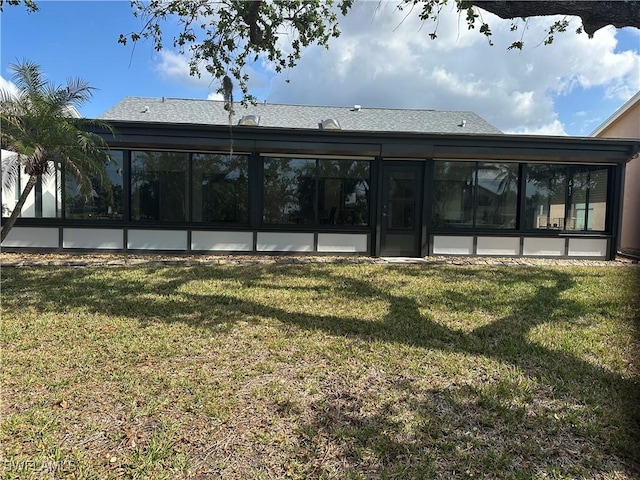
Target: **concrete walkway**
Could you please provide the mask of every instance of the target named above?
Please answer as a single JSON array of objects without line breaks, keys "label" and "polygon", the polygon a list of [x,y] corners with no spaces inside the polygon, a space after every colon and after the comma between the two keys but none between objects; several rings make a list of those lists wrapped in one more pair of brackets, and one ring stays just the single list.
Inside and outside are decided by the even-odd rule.
[{"label": "concrete walkway", "polygon": [[232,265],[281,264],[328,263],[400,265],[412,264],[433,265],[458,265],[462,266],[477,265],[558,266],[602,266],[639,267],[639,262],[622,258],[611,261],[569,259],[506,257],[464,257],[436,256],[421,258],[391,257],[378,258],[362,256],[310,256],[288,255],[186,255],[145,254],[57,253],[10,253],[2,252],[0,256],[0,266],[5,267],[55,266],[83,267],[88,266],[114,267],[131,266],[163,266]]}]

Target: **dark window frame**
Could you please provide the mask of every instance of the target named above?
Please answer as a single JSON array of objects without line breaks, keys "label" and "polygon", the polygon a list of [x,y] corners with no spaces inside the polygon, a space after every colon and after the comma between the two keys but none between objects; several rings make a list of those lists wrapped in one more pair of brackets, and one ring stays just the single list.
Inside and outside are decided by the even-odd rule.
[{"label": "dark window frame", "polygon": [[62,199],[60,209],[62,218],[67,222],[71,222],[81,224],[86,222],[90,224],[96,223],[103,224],[108,224],[113,223],[122,224],[128,220],[128,185],[127,178],[129,178],[128,173],[129,150],[125,149],[116,148],[109,149],[109,153],[116,152],[122,153],[121,157],[122,163],[120,167],[122,171],[122,189],[120,202],[122,209],[121,217],[107,218],[102,218],[98,217],[92,218],[73,218],[68,215],[67,208],[67,194],[66,196],[67,184],[66,173],[64,167],[61,170],[61,195]]},{"label": "dark window frame", "polygon": [[[519,211],[523,227],[520,231],[528,233],[544,233],[548,234],[552,232],[564,235],[575,235],[586,234],[607,235],[611,234],[611,219],[612,191],[613,179],[615,171],[613,165],[602,165],[554,163],[541,162],[539,163],[524,163],[522,182],[525,186],[525,190],[522,191],[522,205]],[[563,224],[562,228],[555,229],[533,228],[525,228],[524,224],[526,200],[526,185],[530,166],[541,165],[555,165],[564,169],[564,211]],[[607,175],[605,199],[604,225],[604,229],[588,229],[590,188],[585,192],[585,210],[584,227],[580,229],[571,229],[567,228],[567,219],[569,218],[572,198],[574,194],[572,183],[574,179],[574,173],[578,173],[584,171],[588,172],[587,183],[590,183],[591,173],[597,170],[605,170]]]},{"label": "dark window frame", "polygon": [[[373,223],[372,186],[372,180],[374,164],[374,159],[364,158],[335,157],[283,155],[257,155],[260,165],[260,178],[258,224],[260,228],[272,230],[276,229],[280,230],[339,231],[351,230],[370,231]],[[287,223],[267,222],[264,217],[266,197],[265,192],[265,183],[266,179],[265,164],[270,159],[314,161],[313,188],[313,221],[306,223]],[[366,197],[367,203],[366,224],[339,224],[323,223],[320,210],[320,181],[324,178],[321,173],[320,161],[367,162],[368,178],[364,179],[368,185],[368,189]],[[342,179],[348,177],[336,177]]]},{"label": "dark window frame", "polygon": [[[431,199],[431,218],[429,228],[435,232],[474,232],[483,231],[508,234],[519,231],[520,226],[520,199],[522,190],[521,181],[521,170],[519,162],[515,162],[492,160],[479,160],[457,159],[455,160],[434,158],[432,162],[432,191],[430,195]],[[513,227],[507,227],[496,225],[478,224],[478,213],[481,206],[479,202],[480,193],[479,171],[485,167],[492,164],[501,165],[515,165],[518,177],[515,183],[515,202],[512,206],[514,216]],[[452,224],[438,224],[434,223],[436,203],[436,184],[439,182],[446,182],[449,180],[443,179],[438,179],[436,173],[436,166],[438,162],[445,162],[453,164],[462,163],[472,164],[470,177],[471,185],[471,223],[458,225]],[[464,210],[464,201],[462,207]]]},{"label": "dark window frame", "polygon": [[[171,225],[181,225],[191,223],[191,197],[192,197],[190,181],[192,177],[191,173],[192,167],[191,156],[191,152],[179,150],[144,149],[130,149],[128,161],[129,166],[128,179],[129,189],[128,196],[129,202],[127,216],[128,223],[135,225],[156,225],[160,226]],[[136,152],[144,154],[153,153],[176,155],[186,155],[185,184],[185,194],[186,198],[184,199],[185,209],[184,218],[178,219],[162,220],[161,218],[147,219],[134,218],[134,201],[133,196],[135,191],[133,187],[133,164]],[[161,217],[161,205],[158,203],[158,216]]]},{"label": "dark window frame", "polygon": [[252,173],[252,155],[247,153],[234,153],[233,157],[243,157],[246,161],[246,170],[247,178],[245,186],[245,213],[244,218],[240,221],[202,220],[195,220],[195,183],[196,169],[195,164],[197,155],[205,156],[209,155],[220,156],[230,158],[229,152],[191,152],[189,161],[190,171],[189,186],[190,184],[190,215],[189,222],[200,227],[246,227],[250,225],[252,216],[252,205],[255,201],[255,197],[252,193],[252,181],[251,177]]}]

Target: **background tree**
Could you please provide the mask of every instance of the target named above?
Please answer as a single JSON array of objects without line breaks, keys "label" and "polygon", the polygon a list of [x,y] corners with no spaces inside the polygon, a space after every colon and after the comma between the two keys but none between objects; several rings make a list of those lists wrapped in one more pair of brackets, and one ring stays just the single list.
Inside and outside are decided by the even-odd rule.
[{"label": "background tree", "polygon": [[[157,51],[169,44],[189,56],[190,73],[197,76],[207,73],[221,82],[220,92],[228,97],[230,84],[222,85],[223,79],[232,77],[243,92],[243,102],[256,100],[248,93],[246,65],[261,58],[270,62],[276,73],[295,66],[305,48],[314,44],[329,48],[330,38],[340,36],[339,17],[347,15],[355,0],[131,0],[134,15],[143,21],[139,31],[121,34],[118,41],[123,44],[150,39]],[[598,30],[608,25],[640,28],[640,0],[591,1],[553,0],[543,1],[426,0],[396,0],[398,9],[414,15],[435,26],[428,35],[433,39],[437,38],[438,19],[444,7],[451,5],[465,17],[468,29],[476,29],[491,41],[492,34],[491,27],[482,17],[482,11],[490,12],[504,19],[512,19],[511,31],[526,29],[527,18],[552,15],[579,16],[583,22],[578,32],[585,31],[590,37]],[[567,18],[551,22],[545,33],[544,44],[552,43],[556,34],[567,30],[569,26]],[[24,5],[30,11],[38,11],[36,0],[0,0],[0,11],[4,2],[9,5]],[[520,37],[509,45],[510,49],[522,49],[525,41]],[[178,34],[166,34],[166,26],[178,23]]]},{"label": "background tree", "polygon": [[58,86],[46,80],[38,65],[28,61],[11,65],[10,69],[14,72],[12,80],[18,89],[17,96],[6,90],[0,90],[1,148],[16,152],[3,161],[3,187],[14,186],[22,168],[29,178],[11,214],[2,226],[0,242],[4,240],[15,223],[29,194],[37,182],[43,177],[64,169],[65,174],[75,177],[82,194],[88,196],[94,194],[93,181],[106,186],[109,180],[105,167],[111,160],[104,138],[89,130],[104,129],[111,131],[111,127],[101,122],[71,116],[72,108],[77,108],[91,98],[93,88],[81,79],[68,79],[66,86]]},{"label": "background tree", "polygon": [[[268,60],[277,72],[296,66],[304,49],[313,44],[329,48],[330,38],[340,36],[339,17],[347,15],[355,0],[220,0],[131,0],[135,15],[143,20],[140,31],[120,35],[119,42],[124,44],[150,38],[158,51],[170,44],[189,56],[190,74],[198,76],[205,72],[221,81],[227,76],[234,77],[243,94],[243,101],[255,100],[248,92],[245,65],[261,58]],[[429,36],[436,39],[439,15],[445,6],[452,5],[465,16],[468,29],[476,29],[491,40],[492,32],[489,24],[482,19],[482,11],[488,11],[500,17],[513,20],[511,30],[525,29],[528,17],[556,15],[579,16],[582,20],[582,30],[591,36],[598,30],[607,25],[640,27],[640,1],[504,1],[432,0],[398,0],[397,8],[433,24],[434,28]],[[544,44],[552,43],[555,34],[566,31],[569,25],[568,19],[554,21],[547,29]],[[180,30],[174,35],[164,35],[167,20],[177,21]],[[509,48],[522,49],[525,43],[520,36]]]}]

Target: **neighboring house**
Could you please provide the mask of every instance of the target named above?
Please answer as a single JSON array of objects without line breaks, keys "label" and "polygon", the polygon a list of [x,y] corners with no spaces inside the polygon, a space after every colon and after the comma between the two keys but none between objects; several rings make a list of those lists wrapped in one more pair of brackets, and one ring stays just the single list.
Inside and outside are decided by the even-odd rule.
[{"label": "neighboring house", "polygon": [[2,246],[8,248],[157,252],[356,254],[382,256],[476,255],[614,258],[616,250],[624,165],[637,150],[640,142],[632,140],[506,135],[471,112],[258,104],[244,107],[236,103],[230,119],[223,102],[179,99],[126,98],[100,117],[114,126],[116,137],[106,137],[116,163],[108,171],[112,183],[107,190],[98,188],[90,199],[78,196],[72,180],[62,181],[55,202],[58,215],[51,218],[20,218]]},{"label": "neighboring house", "polygon": [[[623,253],[640,257],[640,155],[636,154],[634,158],[627,164],[623,191],[623,200],[621,231],[619,239],[619,251]],[[640,92],[638,92],[593,132],[590,136],[604,138],[624,138],[640,140]]]}]

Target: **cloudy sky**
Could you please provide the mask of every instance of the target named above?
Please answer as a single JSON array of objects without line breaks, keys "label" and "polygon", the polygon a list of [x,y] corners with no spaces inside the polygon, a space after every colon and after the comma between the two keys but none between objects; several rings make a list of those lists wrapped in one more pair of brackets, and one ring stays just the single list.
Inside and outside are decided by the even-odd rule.
[{"label": "cloudy sky", "polygon": [[[523,34],[509,31],[510,23],[488,14],[482,15],[494,31],[492,47],[479,32],[467,30],[464,19],[446,8],[439,21],[436,40],[428,39],[434,25],[421,23],[415,14],[407,17],[396,10],[392,2],[360,1],[340,24],[342,36],[333,40],[329,50],[316,47],[307,49],[297,68],[275,76],[267,63],[259,62],[251,68],[250,91],[261,101],[277,103],[400,108],[417,108],[474,111],[505,132],[560,135],[587,135],[640,89],[640,31],[633,29],[602,28],[593,39],[572,33],[581,23],[574,19],[568,33],[557,35],[551,47],[542,45],[544,27],[552,22],[548,19],[532,19],[524,33],[525,50],[509,52],[506,47]],[[132,17],[128,1],[96,2],[64,2],[40,1],[40,12],[28,15],[23,8],[5,7],[1,20],[1,85],[10,89],[10,63],[23,59],[34,60],[55,83],[63,83],[68,76],[80,76],[99,89],[82,111],[85,116],[95,117],[126,96],[213,98],[219,85],[210,79],[189,77],[186,58],[171,50],[155,52],[150,43],[141,43],[134,47],[117,45],[118,34],[140,29],[140,20]]]}]

